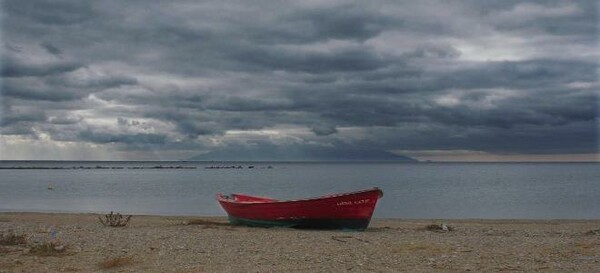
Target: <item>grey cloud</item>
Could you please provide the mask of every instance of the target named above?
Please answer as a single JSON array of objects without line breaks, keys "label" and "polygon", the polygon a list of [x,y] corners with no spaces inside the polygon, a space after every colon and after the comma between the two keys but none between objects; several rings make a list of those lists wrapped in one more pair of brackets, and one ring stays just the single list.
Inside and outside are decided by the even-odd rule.
[{"label": "grey cloud", "polygon": [[63,115],[61,116],[53,116],[48,119],[48,122],[59,125],[65,125],[76,124],[82,121],[84,119],[80,116],[75,116]]},{"label": "grey cloud", "polygon": [[87,79],[79,80],[75,80],[63,77],[54,78],[50,78],[45,81],[48,83],[57,86],[64,86],[78,88],[85,88],[100,89],[100,90],[117,87],[125,85],[134,85],[138,84],[138,80],[132,77],[124,76],[106,75],[108,76],[92,77]]},{"label": "grey cloud", "polygon": [[130,120],[123,118],[119,117],[117,120],[117,123],[122,126],[142,126],[143,124],[143,123],[137,120]]},{"label": "grey cloud", "polygon": [[16,0],[3,1],[3,7],[9,16],[23,16],[39,24],[58,25],[67,25],[80,23],[89,19],[94,13],[91,3],[84,2],[57,0],[41,1],[30,1],[24,2]]},{"label": "grey cloud", "polygon": [[28,122],[21,122],[19,123],[12,124],[9,126],[4,126],[0,129],[0,133],[3,135],[16,135],[27,138],[36,138],[33,128],[34,123]]},{"label": "grey cloud", "polygon": [[[151,2],[4,1],[3,32],[8,43],[2,53],[2,93],[4,101],[2,134],[34,135],[31,128],[44,131],[55,139],[117,145],[123,150],[141,149],[138,143],[149,143],[163,149],[201,149],[208,138],[222,139],[229,130],[257,130],[282,126],[299,127],[313,133],[293,136],[300,141],[340,147],[346,144],[388,150],[438,150],[467,149],[494,152],[536,153],[596,151],[598,67],[597,60],[598,9],[595,1],[532,1],[535,11],[519,10],[522,1],[465,1],[457,2],[432,1],[431,6],[413,3],[377,2],[366,4],[316,4],[310,7],[266,1],[267,9],[241,6],[234,2],[199,2],[177,1],[158,4]],[[510,60],[471,60],[464,45],[479,46],[480,39],[489,36],[507,37],[505,49],[518,55]],[[74,114],[75,109],[115,122],[114,128],[90,129]],[[55,112],[20,113],[16,110],[27,106]],[[575,12],[556,15],[558,8],[573,5]],[[30,45],[38,47],[30,59],[18,57],[29,56]],[[135,129],[154,130],[149,133],[130,133]],[[507,90],[511,95],[504,96],[497,90]],[[395,39],[386,38],[389,33],[397,35]],[[299,144],[296,150],[310,149]],[[558,54],[556,48],[566,49]]]},{"label": "grey cloud", "polygon": [[375,36],[387,28],[394,25],[401,25],[401,22],[395,20],[375,10],[370,9],[367,5],[341,5],[324,9],[311,9],[301,10],[288,15],[284,18],[279,19],[282,21],[296,23],[299,28],[294,31],[310,35],[303,40],[345,39],[350,39],[365,40]]},{"label": "grey cloud", "polygon": [[27,108],[23,107],[18,108],[12,107],[6,110],[0,121],[3,128],[16,123],[27,122],[35,123],[36,122],[45,122],[47,119],[47,115],[42,110],[38,109]]},{"label": "grey cloud", "polygon": [[[433,124],[427,128],[416,129],[411,127],[385,130],[373,129],[372,133],[378,135],[379,139],[375,141],[371,139],[359,142],[362,145],[368,145],[376,148],[394,146],[406,148],[410,150],[463,150],[484,151],[494,153],[538,154],[587,153],[596,151],[598,133],[596,127],[590,122],[576,122],[554,127],[542,126],[517,126],[510,129],[499,128],[489,129],[478,127],[465,128],[461,127],[447,127],[442,124]],[[573,140],[573,142],[566,145],[564,140]]]},{"label": "grey cloud", "polygon": [[46,86],[32,86],[22,85],[18,82],[8,82],[3,84],[2,89],[2,95],[8,97],[20,99],[25,100],[36,100],[57,101],[55,102],[73,100],[81,98],[83,94],[78,94],[72,90],[68,90],[64,88],[56,89]]},{"label": "grey cloud", "polygon": [[211,135],[220,134],[225,131],[213,121],[206,121],[206,122],[190,120],[189,118],[184,120],[180,120],[176,121],[177,126],[179,131],[189,136],[194,137],[201,135]]},{"label": "grey cloud", "polygon": [[16,59],[9,56],[4,56],[1,63],[2,67],[1,75],[4,77],[15,77],[38,76],[44,76],[53,75],[73,71],[83,66],[83,64],[77,62],[67,61],[59,61],[41,64],[36,64],[26,63]]},{"label": "grey cloud", "polygon": [[302,53],[286,51],[281,51],[276,49],[264,48],[238,54],[234,56],[249,64],[258,65],[271,70],[279,70],[296,71],[314,73],[320,73],[338,71],[367,71],[385,67],[391,63],[394,59],[386,59],[371,52],[366,50],[339,50],[328,53]]},{"label": "grey cloud", "polygon": [[5,135],[18,135],[30,138],[36,138],[36,135],[34,131],[34,127],[39,124],[42,124],[47,121],[48,117],[42,110],[29,107],[19,107],[9,106],[4,112],[0,117],[0,134]]},{"label": "grey cloud", "polygon": [[148,133],[124,134],[114,134],[103,132],[98,132],[90,130],[84,130],[79,133],[79,138],[84,141],[86,141],[103,144],[110,143],[137,144],[143,145],[144,144],[164,144],[167,139],[165,135]]},{"label": "grey cloud", "polygon": [[319,124],[321,125],[316,125],[311,128],[311,131],[316,134],[314,135],[322,136],[326,136],[337,133],[338,132],[336,128],[332,126],[325,125]]},{"label": "grey cloud", "polygon": [[289,144],[284,147],[276,145],[272,143],[263,141],[256,141],[249,145],[231,145],[223,149],[194,157],[190,160],[229,160],[232,158],[237,158],[237,160],[250,161],[268,161],[274,158],[285,161],[310,160],[317,158],[321,160],[334,160],[353,161],[376,160],[393,160],[412,161],[411,159],[393,154],[387,151],[367,148],[357,147],[340,143],[336,143],[331,146],[325,146],[310,144]]},{"label": "grey cloud", "polygon": [[208,98],[204,108],[214,110],[243,112],[246,111],[267,111],[288,110],[292,110],[294,107],[294,102],[284,99],[278,98],[274,99],[270,98],[253,98],[231,97],[220,97],[214,98]]},{"label": "grey cloud", "polygon": [[[571,1],[567,2],[559,1],[545,1],[523,2],[519,2],[502,11],[506,16],[500,20],[495,24],[496,28],[503,30],[522,31],[526,31],[530,32],[534,31],[546,33],[554,35],[574,35],[592,33],[598,31],[598,25],[590,24],[591,21],[598,20],[598,5],[592,1]],[[533,15],[527,16],[527,11],[534,12],[538,9],[538,16]],[[490,18],[495,19],[494,14]]]},{"label": "grey cloud", "polygon": [[39,45],[44,48],[48,53],[59,56],[62,54],[62,50],[61,50],[52,44],[47,42],[44,42]]},{"label": "grey cloud", "polygon": [[212,119],[205,115],[196,113],[188,113],[187,111],[177,110],[172,110],[152,111],[145,113],[146,117],[156,118],[176,125],[177,130],[184,135],[191,138],[195,138],[198,136],[219,134],[223,133],[223,125],[219,124]]},{"label": "grey cloud", "polygon": [[546,86],[551,86],[552,84],[565,83],[576,81],[595,81],[596,77],[593,72],[598,65],[594,62],[586,61],[537,59],[539,60],[514,61],[494,62],[484,63],[471,68],[440,76],[437,80],[437,84],[458,88],[476,88],[497,87],[532,88]]}]

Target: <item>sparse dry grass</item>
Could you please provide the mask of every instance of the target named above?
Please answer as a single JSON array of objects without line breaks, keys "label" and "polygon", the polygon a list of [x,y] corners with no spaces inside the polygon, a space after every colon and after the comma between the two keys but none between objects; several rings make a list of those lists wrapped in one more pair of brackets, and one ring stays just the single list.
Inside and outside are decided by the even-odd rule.
[{"label": "sparse dry grass", "polygon": [[61,244],[57,242],[46,242],[42,243],[36,244],[30,246],[29,250],[29,254],[37,256],[63,256],[68,254],[68,247],[65,245]]},{"label": "sparse dry grass", "polygon": [[102,269],[111,269],[125,266],[130,265],[134,263],[133,257],[129,256],[118,256],[120,257],[108,258],[98,263],[98,267]]},{"label": "sparse dry grass", "polygon": [[23,234],[9,233],[4,234],[4,233],[0,235],[0,245],[22,245],[27,243],[27,236]]}]

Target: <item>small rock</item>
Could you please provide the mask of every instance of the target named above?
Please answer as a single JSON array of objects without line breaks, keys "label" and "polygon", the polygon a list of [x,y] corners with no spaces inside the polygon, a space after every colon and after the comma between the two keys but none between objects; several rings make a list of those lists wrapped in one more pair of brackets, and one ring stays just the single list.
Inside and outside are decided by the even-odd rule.
[{"label": "small rock", "polygon": [[448,226],[444,223],[442,223],[441,226],[441,230],[445,232],[449,231],[449,230]]},{"label": "small rock", "polygon": [[593,260],[597,257],[591,256],[581,256],[576,258],[579,260]]}]

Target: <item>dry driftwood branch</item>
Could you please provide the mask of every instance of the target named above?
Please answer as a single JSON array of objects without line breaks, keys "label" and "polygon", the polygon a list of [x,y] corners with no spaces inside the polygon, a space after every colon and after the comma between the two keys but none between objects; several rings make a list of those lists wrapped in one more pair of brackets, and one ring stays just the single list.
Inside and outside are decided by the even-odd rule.
[{"label": "dry driftwood branch", "polygon": [[354,237],[350,236],[331,236],[331,239],[339,242],[344,242],[344,243],[348,241],[343,239],[350,239]]},{"label": "dry driftwood branch", "polygon": [[116,227],[122,227],[126,226],[132,217],[132,215],[131,215],[124,217],[119,213],[114,214],[111,210],[110,214],[106,214],[103,220],[103,218],[99,216],[98,218],[101,223],[105,226]]},{"label": "dry driftwood branch", "polygon": [[425,230],[437,232],[444,232],[453,231],[454,229],[453,227],[446,224],[447,223],[444,223],[440,224],[431,224],[426,226],[425,229]]}]

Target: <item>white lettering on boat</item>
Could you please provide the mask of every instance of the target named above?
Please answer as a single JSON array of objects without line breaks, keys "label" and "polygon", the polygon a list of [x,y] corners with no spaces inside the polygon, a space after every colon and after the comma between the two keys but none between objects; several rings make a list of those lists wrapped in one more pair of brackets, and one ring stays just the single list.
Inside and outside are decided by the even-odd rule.
[{"label": "white lettering on boat", "polygon": [[366,204],[370,202],[370,199],[360,199],[362,200],[348,201],[342,201],[335,204],[338,206],[344,206],[355,205]]}]

